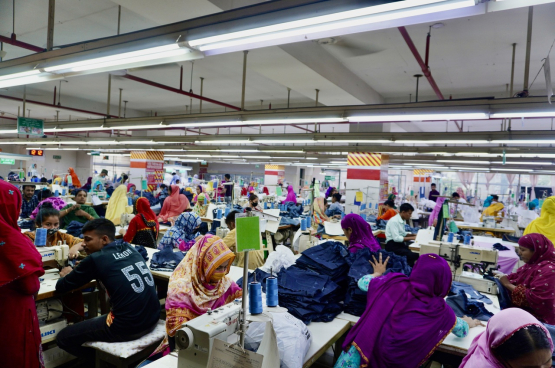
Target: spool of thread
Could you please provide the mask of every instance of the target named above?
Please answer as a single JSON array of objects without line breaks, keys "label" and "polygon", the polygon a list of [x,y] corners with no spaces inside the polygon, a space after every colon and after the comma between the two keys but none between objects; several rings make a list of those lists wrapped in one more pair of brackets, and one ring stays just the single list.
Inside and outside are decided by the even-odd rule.
[{"label": "spool of thread", "polygon": [[454,239],[454,233],[450,232],[448,235],[448,240],[446,240],[450,243],[452,243]]},{"label": "spool of thread", "polygon": [[345,216],[345,213],[342,213],[341,216],[342,220]]},{"label": "spool of thread", "polygon": [[37,228],[35,234],[35,246],[46,246],[47,240],[47,229],[41,228]]},{"label": "spool of thread", "polygon": [[307,222],[307,227],[311,227],[311,217],[308,217],[306,218]]},{"label": "spool of thread", "polygon": [[221,219],[222,217],[222,210],[223,209],[219,208],[217,210],[217,219]]},{"label": "spool of thread", "polygon": [[59,195],[59,191],[60,190],[56,189],[54,195],[56,197],[60,196]]},{"label": "spool of thread", "polygon": [[66,188],[62,189],[62,196],[65,196],[66,194],[66,190],[64,189]]},{"label": "spool of thread", "polygon": [[268,202],[264,202],[264,209],[268,209]]},{"label": "spool of thread", "polygon": [[204,200],[204,204],[206,205],[208,201],[207,197],[205,195]]},{"label": "spool of thread", "polygon": [[359,215],[366,221],[367,217],[367,215],[363,213],[364,214]]},{"label": "spool of thread", "polygon": [[466,245],[470,245],[471,237],[471,235],[470,234],[466,234],[464,238],[464,244]]},{"label": "spool of thread", "polygon": [[128,206],[132,206],[133,205],[133,201],[131,197],[128,197]]},{"label": "spool of thread", "polygon": [[268,307],[277,307],[278,305],[278,281],[276,277],[270,277],[266,278],[266,303]]},{"label": "spool of thread", "polygon": [[261,288],[261,284],[257,282],[251,282],[248,287],[249,307],[249,312],[254,315],[262,313],[263,309],[262,302]]},{"label": "spool of thread", "polygon": [[307,227],[306,218],[301,218],[301,230],[304,231],[308,228]]},{"label": "spool of thread", "polygon": [[225,210],[225,214],[226,218],[227,216],[231,211],[232,210],[228,207],[226,207]]},{"label": "spool of thread", "polygon": [[274,209],[274,204],[272,201],[271,205],[271,209]]}]

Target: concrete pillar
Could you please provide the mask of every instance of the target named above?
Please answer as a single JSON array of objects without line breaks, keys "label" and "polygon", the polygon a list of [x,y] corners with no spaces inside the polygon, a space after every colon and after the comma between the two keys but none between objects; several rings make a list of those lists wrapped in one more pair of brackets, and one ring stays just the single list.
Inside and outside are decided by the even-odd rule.
[{"label": "concrete pillar", "polygon": [[131,151],[130,162],[130,182],[134,183],[138,186],[137,190],[141,190],[141,185],[140,178],[147,179],[148,191],[152,191],[156,189],[156,186],[163,183],[164,175],[164,153],[159,151]]},{"label": "concrete pillar", "polygon": [[[282,165],[265,165],[264,186],[268,187],[269,192],[271,193],[276,191],[276,188],[280,182],[283,182],[285,177],[285,167]],[[286,190],[286,188],[283,189]]]}]

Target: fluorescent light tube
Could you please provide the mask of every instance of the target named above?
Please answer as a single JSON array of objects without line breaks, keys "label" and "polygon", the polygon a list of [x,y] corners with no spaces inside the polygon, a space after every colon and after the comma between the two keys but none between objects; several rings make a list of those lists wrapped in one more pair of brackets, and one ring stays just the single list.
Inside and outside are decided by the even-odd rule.
[{"label": "fluorescent light tube", "polygon": [[495,162],[491,162],[494,164],[506,164],[511,165],[509,164],[516,165],[533,165],[537,166],[546,165],[553,165],[553,163],[551,162],[520,162],[508,161],[506,162],[499,161]]},{"label": "fluorescent light tube", "polygon": [[13,77],[13,76],[21,73],[17,73],[3,76],[4,80],[0,80],[0,88],[4,88],[9,87],[29,84],[41,82],[55,79],[59,79],[46,73],[41,73],[37,74],[28,76],[17,77]]},{"label": "fluorescent light tube", "polygon": [[251,143],[256,143],[275,144],[282,144],[287,143],[291,144],[310,143],[315,143],[315,141],[311,139],[312,140],[290,140],[286,142],[282,140],[267,140],[261,139],[263,140],[254,139],[256,140],[251,141]]},{"label": "fluorescent light tube", "polygon": [[344,28],[410,17],[466,7],[475,5],[475,0],[406,0],[331,14],[261,27],[193,40],[189,40],[189,45],[203,51],[226,48],[270,41],[274,41],[285,38],[299,36],[305,36],[324,31],[339,30]]},{"label": "fluorescent light tube", "polygon": [[534,118],[551,117],[555,117],[555,111],[541,111],[537,112],[526,112],[504,113],[503,112],[497,113],[493,113],[489,116],[492,118]]},{"label": "fluorescent light tube", "polygon": [[486,161],[481,161],[463,160],[434,160],[438,162],[451,163],[476,164],[489,164],[492,162]]},{"label": "fluorescent light tube", "polygon": [[203,141],[195,141],[196,144],[245,144],[250,143],[252,144],[253,142],[249,140],[227,140],[229,141],[223,140],[216,141],[214,140],[205,140]]},{"label": "fluorescent light tube", "polygon": [[449,167],[450,169],[457,170],[475,170],[484,171],[488,171],[491,169],[487,168],[481,168],[463,167]]},{"label": "fluorescent light tube", "polygon": [[492,143],[486,140],[470,140],[466,139],[468,140],[398,140],[390,142],[391,143],[406,144],[487,144]]},{"label": "fluorescent light tube", "polygon": [[477,120],[488,119],[489,117],[487,113],[455,113],[443,114],[437,113],[439,114],[410,114],[388,115],[355,116],[348,117],[347,119],[351,122],[381,122],[386,121],[391,122],[414,121],[438,121],[451,120],[449,121],[458,120]]},{"label": "fluorescent light tube", "polygon": [[75,62],[44,68],[44,71],[51,73],[63,71],[66,72],[72,72],[100,68],[111,66],[119,65],[141,61],[146,57],[159,58],[165,57],[168,52],[182,51],[184,53],[191,52],[186,48],[181,49],[179,44],[173,42],[173,44],[124,53],[117,54],[109,56],[96,58]]},{"label": "fluorescent light tube", "polygon": [[374,140],[370,140],[362,139],[356,140],[358,139],[344,140],[323,139],[318,139],[320,140],[316,140],[316,142],[327,143],[395,143],[394,141],[388,140],[378,140],[380,139]]},{"label": "fluorescent light tube", "polygon": [[40,70],[36,69],[33,70],[5,75],[0,76],[0,81],[4,81],[7,80],[20,78],[32,76],[40,74]]},{"label": "fluorescent light tube", "polygon": [[497,168],[493,168],[490,170],[495,171],[503,171],[520,172],[524,171],[525,172],[530,172],[534,170],[532,169],[513,169]]},{"label": "fluorescent light tube", "polygon": [[554,144],[555,140],[551,139],[552,140],[533,139],[529,139],[525,140],[521,139],[518,139],[514,140],[492,140],[491,143],[500,144]]}]

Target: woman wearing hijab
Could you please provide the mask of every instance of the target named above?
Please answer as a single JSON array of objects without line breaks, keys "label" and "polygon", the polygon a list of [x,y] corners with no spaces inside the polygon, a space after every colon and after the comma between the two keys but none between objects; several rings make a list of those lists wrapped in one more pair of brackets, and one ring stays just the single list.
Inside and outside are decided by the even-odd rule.
[{"label": "woman wearing hijab", "polygon": [[267,187],[265,185],[263,188],[263,192],[265,195],[269,195],[269,191]]},{"label": "woman wearing hijab", "polygon": [[325,214],[325,205],[324,198],[320,197],[316,197],[314,201],[313,219],[313,223],[318,226],[317,227],[317,232],[321,234],[324,230],[324,226],[323,225],[325,221],[329,221],[329,219]]},{"label": "woman wearing hijab", "polygon": [[134,195],[136,190],[136,185],[132,184],[133,183],[128,183],[127,186],[127,192]]},{"label": "woman wearing hijab", "polygon": [[334,193],[338,193],[337,189],[334,187],[330,187],[326,190],[325,197],[326,199],[331,197]]},{"label": "woman wearing hijab", "polygon": [[235,256],[219,237],[211,235],[206,235],[197,241],[171,275],[168,287],[168,292],[166,300],[166,338],[153,354],[156,358],[169,353],[169,340],[174,338],[177,331],[185,323],[197,317],[206,313],[208,309],[214,310],[242,296],[242,289],[227,275]]},{"label": "woman wearing hijab", "polygon": [[513,306],[519,307],[529,312],[540,321],[551,325],[555,325],[555,297],[554,293],[555,287],[555,249],[552,242],[543,235],[534,233],[523,236],[519,240],[519,254],[525,265],[521,267],[514,273],[507,276],[501,273],[496,274],[502,284],[510,293]]},{"label": "woman wearing hijab", "polygon": [[378,241],[375,239],[370,226],[359,214],[347,214],[341,222],[341,226],[349,242],[349,252],[354,253],[361,249],[366,248],[370,249],[370,251],[375,252],[379,251],[381,248]]},{"label": "woman wearing hijab", "polygon": [[297,198],[292,185],[290,185],[287,187],[288,193],[285,200],[282,203],[290,202],[297,203]]},{"label": "woman wearing hijab", "polygon": [[86,184],[80,189],[82,189],[88,192],[89,191],[91,190],[92,186],[92,177],[89,177],[87,180]]},{"label": "woman wearing hijab", "polygon": [[374,274],[365,276],[358,281],[359,288],[367,293],[367,308],[357,323],[349,332],[343,345],[343,352],[334,368],[359,367],[384,368],[389,367],[418,368],[425,362],[451,331],[460,338],[468,335],[469,323],[474,327],[480,323],[467,317],[457,318],[452,310],[445,302],[444,298],[450,290],[452,279],[451,268],[444,259],[434,254],[421,255],[414,267],[410,277],[397,273],[385,274],[388,258],[382,262],[382,252],[379,260],[370,261],[374,270]]},{"label": "woman wearing hijab", "polygon": [[[80,188],[81,187],[81,183],[77,175],[72,167],[69,167],[68,172],[71,177],[72,181],[72,185],[76,188]],[[67,178],[66,181],[68,181]]]},{"label": "woman wearing hijab", "polygon": [[47,189],[43,189],[40,193],[40,199],[42,199],[37,206],[33,211],[30,216],[31,219],[35,219],[42,205],[47,202],[51,203],[53,208],[59,211],[63,209],[67,205],[65,201],[59,197],[53,197],[51,191]]},{"label": "woman wearing hijab", "polygon": [[541,213],[540,217],[531,222],[525,229],[524,234],[525,235],[532,233],[537,233],[542,234],[546,237],[552,242],[555,242],[555,196],[551,196],[545,200],[541,208]]},{"label": "woman wearing hijab", "polygon": [[170,196],[165,199],[163,206],[158,217],[159,222],[169,222],[171,218],[177,217],[186,210],[190,208],[189,202],[186,196],[180,193],[180,188],[176,185],[170,185]]},{"label": "woman wearing hijab", "polygon": [[194,197],[193,198],[193,203],[197,204],[196,203],[198,202],[198,196],[204,193],[204,190],[202,186],[200,185],[199,184],[196,188],[196,193]]},{"label": "woman wearing hijab", "polygon": [[196,202],[194,207],[193,208],[193,213],[200,217],[205,217],[208,208],[208,204],[205,204],[205,198],[207,198],[207,194],[206,193],[202,193],[197,196],[197,202]]},{"label": "woman wearing hijab", "polygon": [[429,218],[429,226],[437,226],[437,222],[438,220],[439,214],[446,199],[447,198],[441,197],[437,197],[436,205],[435,206]]},{"label": "woman wearing hijab", "polygon": [[188,242],[193,241],[199,236],[198,229],[202,221],[199,216],[192,212],[185,212],[180,215],[173,226],[165,233],[158,246],[158,249],[163,249],[167,247],[176,248],[178,247],[183,248]]},{"label": "woman wearing hijab", "polygon": [[105,218],[113,222],[116,226],[120,224],[120,218],[123,213],[126,213],[126,209],[128,205],[127,192],[127,187],[121,184],[112,194],[110,198],[107,206]]},{"label": "woman wearing hijab", "polygon": [[503,210],[505,206],[501,203],[499,201],[499,197],[496,195],[492,195],[491,198],[492,198],[491,203],[488,207],[483,210],[482,214],[481,221],[484,216],[491,216],[495,217],[497,222],[500,222],[502,219],[499,214],[499,212]]},{"label": "woman wearing hijab", "polygon": [[34,298],[40,287],[39,279],[44,273],[41,256],[29,238],[22,234],[17,224],[18,217],[22,202],[21,193],[16,187],[0,179],[0,244],[0,324],[4,333],[0,334],[0,346],[1,366],[6,367],[39,368],[44,366],[42,358],[41,337]]},{"label": "woman wearing hijab", "polygon": [[467,355],[463,360],[459,368],[497,368],[530,367],[547,368],[552,366],[552,358],[553,344],[551,336],[544,326],[535,318],[527,312],[517,308],[509,308],[496,313],[488,322],[486,330],[474,338]]},{"label": "woman wearing hijab", "polygon": [[135,217],[130,221],[128,229],[123,238],[125,242],[136,245],[140,245],[151,248],[156,248],[156,242],[159,232],[159,224],[155,214],[151,209],[149,201],[146,198],[142,197],[135,202]]}]

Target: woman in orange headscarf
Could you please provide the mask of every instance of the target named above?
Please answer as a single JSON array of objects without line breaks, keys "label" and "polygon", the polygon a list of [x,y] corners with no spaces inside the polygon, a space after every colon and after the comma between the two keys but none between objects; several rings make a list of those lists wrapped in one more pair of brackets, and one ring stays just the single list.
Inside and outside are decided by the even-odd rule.
[{"label": "woman in orange headscarf", "polygon": [[[72,185],[76,188],[81,188],[82,186],[82,185],[77,175],[72,167],[71,166],[68,170],[68,172],[70,175],[72,179]],[[67,183],[67,179],[66,177],[66,181]]]}]

